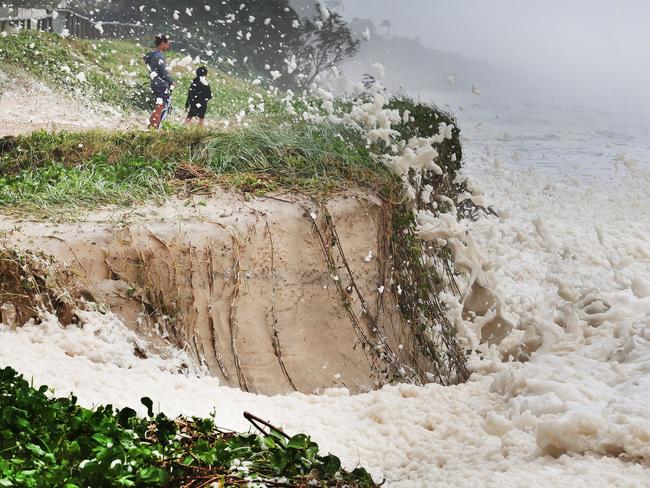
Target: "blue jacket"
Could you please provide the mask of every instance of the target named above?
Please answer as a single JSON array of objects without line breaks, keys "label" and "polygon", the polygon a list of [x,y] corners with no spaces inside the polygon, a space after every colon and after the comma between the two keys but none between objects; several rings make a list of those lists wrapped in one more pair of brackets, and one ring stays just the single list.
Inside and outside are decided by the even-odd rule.
[{"label": "blue jacket", "polygon": [[150,69],[150,73],[155,73],[156,76],[151,75],[151,88],[154,92],[165,91],[169,90],[171,85],[173,84],[173,80],[166,66],[166,61],[163,53],[157,50],[154,50],[145,55],[143,59]]}]

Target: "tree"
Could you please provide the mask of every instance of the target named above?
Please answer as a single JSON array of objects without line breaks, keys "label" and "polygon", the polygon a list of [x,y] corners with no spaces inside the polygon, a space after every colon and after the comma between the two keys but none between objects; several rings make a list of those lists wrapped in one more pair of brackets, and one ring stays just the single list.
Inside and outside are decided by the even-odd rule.
[{"label": "tree", "polygon": [[389,35],[392,24],[391,24],[390,20],[386,19],[381,22],[380,26],[386,28],[386,37],[390,36]]},{"label": "tree", "polygon": [[274,69],[280,70],[284,64],[288,44],[301,34],[293,25],[299,18],[298,13],[291,9],[288,0],[258,0],[254,1],[234,0],[209,1],[203,0],[140,0],[136,2],[124,0],[72,0],[73,9],[96,20],[140,23],[147,27],[149,39],[153,33],[163,32],[171,36],[175,50],[186,52],[193,56],[200,55],[203,60],[210,61],[226,71],[242,76],[269,77],[267,65]]},{"label": "tree", "polygon": [[329,69],[338,66],[346,60],[352,58],[359,50],[360,41],[354,38],[347,24],[339,13],[331,12],[329,16],[325,21],[320,16],[312,19],[305,19],[300,27],[300,34],[290,45],[289,54],[296,57],[296,66],[295,77],[300,85],[308,87],[318,75]]},{"label": "tree", "polygon": [[343,0],[327,0],[326,3],[327,7],[331,10],[334,10],[339,13],[343,12],[345,10],[345,6],[344,5]]},{"label": "tree", "polygon": [[367,31],[370,35],[371,38],[374,38],[376,34],[376,27],[372,21],[368,19],[362,19],[355,17],[349,23],[349,27],[351,31],[356,38],[360,38],[363,37],[363,33]]}]

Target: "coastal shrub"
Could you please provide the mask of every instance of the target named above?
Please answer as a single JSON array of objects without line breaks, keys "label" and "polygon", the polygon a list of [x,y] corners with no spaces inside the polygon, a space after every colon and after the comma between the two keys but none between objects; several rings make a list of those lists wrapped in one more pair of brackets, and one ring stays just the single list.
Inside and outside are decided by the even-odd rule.
[{"label": "coastal shrub", "polygon": [[408,140],[412,137],[431,137],[439,133],[438,127],[440,123],[456,126],[452,131],[452,138],[436,144],[436,149],[439,154],[437,164],[447,172],[455,172],[461,168],[463,155],[459,129],[456,120],[451,114],[440,109],[434,105],[416,101],[411,98],[402,96],[391,99],[388,104],[387,109],[398,109],[402,114],[407,111],[410,115],[409,120],[394,126],[404,140]]},{"label": "coastal shrub", "polygon": [[351,472],[344,470],[339,459],[332,454],[322,455],[317,444],[304,434],[289,436],[272,426],[258,434],[250,432],[239,434],[217,428],[214,418],[179,417],[173,420],[162,413],[154,413],[152,400],[145,398],[141,399],[149,414],[146,418],[139,417],[132,408],[117,409],[110,405],[89,409],[79,406],[75,397],[50,398],[48,386],[33,387],[12,368],[0,369],[0,487],[29,487],[64,486],[68,488],[92,486],[139,487],[165,487],[188,486],[193,482],[207,486],[248,486],[257,483],[265,487],[267,482],[289,487],[321,486],[344,486],[363,488],[377,486],[364,468],[358,468]]}]

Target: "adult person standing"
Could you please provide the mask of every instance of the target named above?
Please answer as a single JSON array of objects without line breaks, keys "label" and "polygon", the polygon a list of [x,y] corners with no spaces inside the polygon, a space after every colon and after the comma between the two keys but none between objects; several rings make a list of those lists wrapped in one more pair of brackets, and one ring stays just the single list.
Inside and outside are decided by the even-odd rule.
[{"label": "adult person standing", "polygon": [[154,97],[155,103],[155,107],[149,119],[149,128],[159,129],[162,122],[168,114],[171,107],[171,93],[174,87],[173,80],[166,66],[166,61],[163,53],[167,51],[171,48],[171,41],[166,35],[159,35],[154,38],[156,48],[144,56],[144,60],[150,70],[150,76],[151,80],[150,84]]}]

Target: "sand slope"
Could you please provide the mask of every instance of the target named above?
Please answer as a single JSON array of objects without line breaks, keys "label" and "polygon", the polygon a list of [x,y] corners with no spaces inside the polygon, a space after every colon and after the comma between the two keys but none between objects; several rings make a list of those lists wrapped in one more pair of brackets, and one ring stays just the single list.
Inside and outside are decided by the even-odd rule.
[{"label": "sand slope", "polygon": [[27,77],[16,78],[15,76],[9,76],[0,69],[0,136],[23,134],[41,129],[48,130],[66,130],[75,131],[96,128],[119,129],[146,127],[146,117],[125,114],[113,107],[90,104],[83,100],[54,90],[42,83]]},{"label": "sand slope", "polygon": [[[354,392],[367,391],[382,385],[389,379],[387,363],[374,348],[385,338],[387,346],[398,355],[399,367],[403,369],[402,381],[417,381],[425,375],[427,365],[415,351],[409,329],[401,321],[386,273],[386,260],[376,258],[382,255],[384,211],[380,201],[360,192],[337,196],[323,206],[309,198],[289,195],[247,200],[224,190],[207,199],[197,197],[191,201],[172,200],[161,207],[150,206],[134,209],[93,213],[74,223],[39,223],[1,219],[0,230],[7,230],[6,238],[24,249],[43,251],[74,267],[89,297],[106,304],[132,329],[155,344],[163,337],[186,351],[224,384],[245,390],[270,394],[344,386]],[[338,252],[331,229],[325,224],[325,214],[330,214],[345,255]],[[354,281],[370,311],[366,315],[359,297],[350,288]],[[320,239],[324,241],[336,269],[329,267]],[[353,325],[350,313],[355,316],[362,330]]]}]

